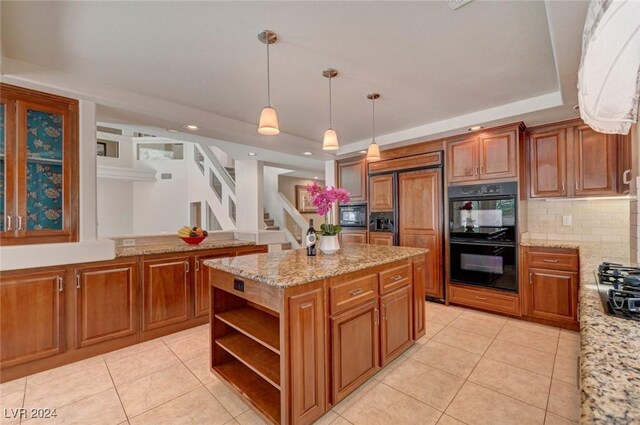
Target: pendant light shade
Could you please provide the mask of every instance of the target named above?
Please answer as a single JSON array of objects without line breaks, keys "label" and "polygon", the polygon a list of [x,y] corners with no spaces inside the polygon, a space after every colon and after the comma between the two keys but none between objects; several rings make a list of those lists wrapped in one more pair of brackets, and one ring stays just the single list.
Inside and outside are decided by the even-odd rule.
[{"label": "pendant light shade", "polygon": [[338,75],[338,71],[332,68],[328,68],[322,71],[322,75],[329,80],[329,128],[325,131],[323,141],[323,150],[331,151],[339,149],[339,145],[336,131],[332,127],[332,100],[331,83],[331,79]]},{"label": "pendant light shade", "polygon": [[267,106],[263,108],[260,117],[258,129],[257,128],[258,133],[265,135],[276,135],[280,133],[278,122],[277,112],[271,107],[270,100],[270,66],[269,45],[274,44],[277,40],[277,36],[273,31],[265,30],[258,35],[258,39],[263,43],[266,44],[267,52]]},{"label": "pendant light shade", "polygon": [[338,138],[337,140],[337,135],[334,129],[330,128],[325,131],[323,141],[323,150],[335,150],[339,149]]},{"label": "pendant light shade", "polygon": [[258,131],[260,134],[267,135],[275,135],[279,134],[279,130],[277,114],[275,110],[272,107],[268,106],[262,109],[260,117]]},{"label": "pendant light shade", "polygon": [[379,145],[374,141],[370,143],[370,144],[367,151],[367,160],[370,161],[375,161],[380,160],[380,152]]},{"label": "pendant light shade", "polygon": [[367,155],[366,159],[369,161],[376,161],[381,159],[379,146],[375,140],[375,100],[379,98],[381,94],[375,93],[371,93],[367,95],[368,99],[372,101],[372,141],[369,146],[367,150]]}]

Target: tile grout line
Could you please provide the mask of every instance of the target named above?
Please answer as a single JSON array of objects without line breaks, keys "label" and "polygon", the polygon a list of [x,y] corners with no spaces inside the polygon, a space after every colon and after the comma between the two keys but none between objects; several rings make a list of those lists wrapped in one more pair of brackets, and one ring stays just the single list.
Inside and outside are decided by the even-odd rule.
[{"label": "tile grout line", "polygon": [[[25,377],[24,387],[23,391],[23,395],[22,399],[21,408],[24,408],[24,404],[26,399],[27,383],[27,377]],[[18,424],[21,425],[22,423],[22,417],[20,417],[19,420]]]},{"label": "tile grout line", "polygon": [[553,376],[555,372],[556,361],[557,357],[557,353],[559,346],[560,335],[558,335],[558,339],[556,342],[556,350],[554,354],[554,357],[552,370],[548,394],[547,395],[547,402],[545,408],[545,412],[544,423],[546,423],[546,421],[549,410],[548,410],[551,397],[551,390],[553,383]]},{"label": "tile grout line", "polygon": [[124,412],[127,423],[129,423],[129,416],[125,408],[121,398],[120,394],[111,374],[111,372],[108,365],[106,361],[103,356],[103,360],[107,369],[110,378],[115,391],[118,398],[123,411]]}]

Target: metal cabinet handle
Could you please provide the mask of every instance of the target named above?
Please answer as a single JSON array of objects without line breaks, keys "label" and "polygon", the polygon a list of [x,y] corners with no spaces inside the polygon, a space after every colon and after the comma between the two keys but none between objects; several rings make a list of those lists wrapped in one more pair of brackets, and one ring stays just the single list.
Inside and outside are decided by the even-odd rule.
[{"label": "metal cabinet handle", "polygon": [[392,280],[397,281],[401,280],[404,277],[401,275],[396,275],[392,277]]},{"label": "metal cabinet handle", "polygon": [[59,292],[63,292],[63,277],[61,276],[57,276],[58,290]]},{"label": "metal cabinet handle", "polygon": [[484,168],[481,164],[480,169],[480,174],[484,174]]},{"label": "metal cabinet handle", "polygon": [[532,285],[533,283],[533,272],[530,272],[529,275],[529,284]]},{"label": "metal cabinet handle", "polygon": [[544,262],[551,263],[557,263],[560,261],[557,259],[543,259]]},{"label": "metal cabinet handle", "polygon": [[385,305],[383,305],[383,320],[387,321],[387,306]]},{"label": "metal cabinet handle", "polygon": [[562,184],[562,191],[564,194],[565,190],[565,182],[563,179]]},{"label": "metal cabinet handle", "polygon": [[195,262],[195,271],[198,272],[200,271],[200,262],[201,261],[197,260]]},{"label": "metal cabinet handle", "polygon": [[81,288],[81,286],[80,273],[76,273],[76,288],[79,289]]},{"label": "metal cabinet handle", "polygon": [[[623,183],[626,184],[630,184],[632,180],[631,178],[632,170],[630,169],[628,169],[623,172]],[[627,177],[628,176],[630,177]]]},{"label": "metal cabinet handle", "polygon": [[376,326],[379,325],[379,312],[378,308],[374,308],[374,323]]},{"label": "metal cabinet handle", "polygon": [[476,166],[476,175],[479,175],[479,166]]},{"label": "metal cabinet handle", "polygon": [[185,272],[188,273],[189,271],[189,262],[187,261],[184,262],[185,268]]},{"label": "metal cabinet handle", "polygon": [[10,231],[13,230],[12,225],[13,225],[12,221],[12,217],[11,215],[7,215],[5,219],[6,229],[6,231]]},{"label": "metal cabinet handle", "polygon": [[17,230],[22,230],[22,216],[17,216],[18,222],[18,226]]},{"label": "metal cabinet handle", "polygon": [[475,296],[476,299],[483,300],[487,300],[487,297]]},{"label": "metal cabinet handle", "polygon": [[578,192],[579,190],[579,184],[577,180],[575,182],[575,191]]},{"label": "metal cabinet handle", "polygon": [[361,294],[365,291],[361,288],[360,288],[350,291],[350,295],[352,296],[356,296]]}]

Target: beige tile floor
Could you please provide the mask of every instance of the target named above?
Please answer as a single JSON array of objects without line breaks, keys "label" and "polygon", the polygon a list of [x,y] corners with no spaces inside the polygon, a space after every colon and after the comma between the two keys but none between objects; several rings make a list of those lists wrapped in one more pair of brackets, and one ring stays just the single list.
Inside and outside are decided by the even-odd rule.
[{"label": "beige tile floor", "polygon": [[[335,407],[316,423],[321,424],[441,425],[576,424],[579,419],[580,396],[576,384],[576,359],[579,349],[579,334],[460,308],[427,303],[427,334],[414,346]],[[208,370],[208,325],[206,325],[0,385],[2,413],[1,424],[133,424],[222,424],[248,425],[264,423],[251,410]],[[23,420],[6,418],[4,408],[56,408],[57,418]]]}]

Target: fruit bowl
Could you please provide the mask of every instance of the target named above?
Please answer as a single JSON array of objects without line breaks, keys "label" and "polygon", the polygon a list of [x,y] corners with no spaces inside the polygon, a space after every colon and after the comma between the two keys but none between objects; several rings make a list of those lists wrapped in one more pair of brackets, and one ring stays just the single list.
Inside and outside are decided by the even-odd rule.
[{"label": "fruit bowl", "polygon": [[196,245],[200,244],[203,240],[207,238],[207,236],[198,236],[194,237],[179,237],[188,244],[192,245]]}]

